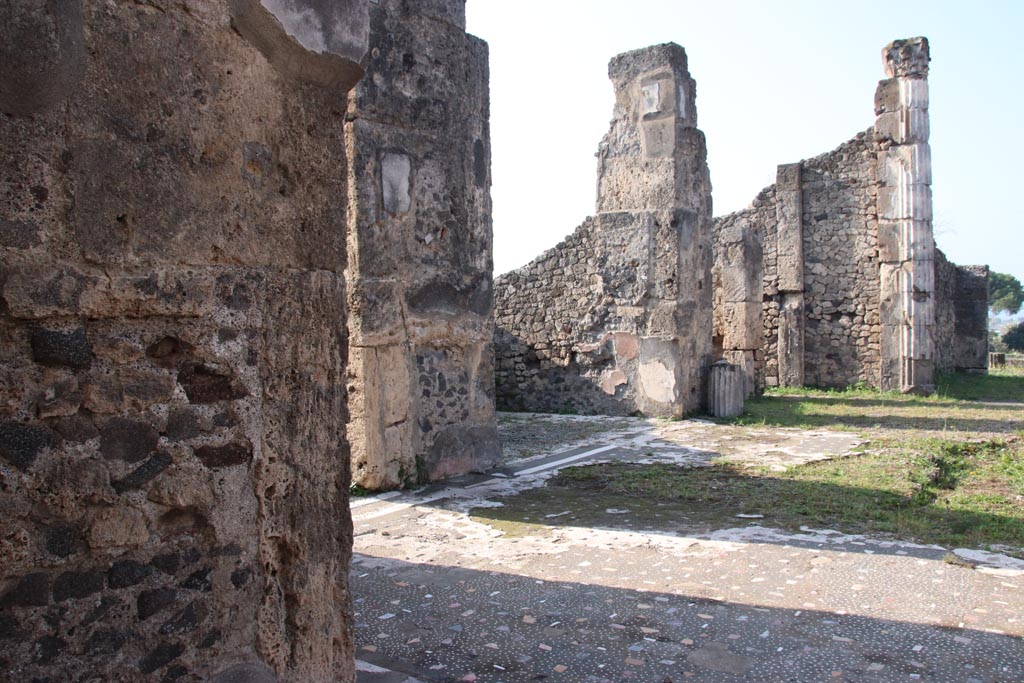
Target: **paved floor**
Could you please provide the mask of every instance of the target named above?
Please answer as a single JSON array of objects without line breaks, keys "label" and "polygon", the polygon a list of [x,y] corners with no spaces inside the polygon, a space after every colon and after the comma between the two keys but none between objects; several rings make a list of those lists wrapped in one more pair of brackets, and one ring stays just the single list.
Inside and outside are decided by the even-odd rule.
[{"label": "paved floor", "polygon": [[517,491],[539,485],[558,468],[598,459],[669,460],[699,466],[714,457],[785,464],[846,452],[857,443],[851,434],[776,429],[757,435],[705,422],[663,423],[635,420],[616,423],[613,430],[578,429],[580,418],[535,418],[534,432],[551,429],[551,441],[533,444],[540,457],[412,493],[392,494],[353,501],[357,551],[351,574],[361,683],[405,683],[409,677],[428,682],[601,681],[911,681],[1013,683],[1024,681],[1024,562],[961,551],[971,562],[952,561],[948,550],[809,529],[794,535],[758,527],[755,520],[736,519],[736,527],[691,535],[657,529],[574,526],[569,510],[551,510],[542,528],[508,533],[488,521],[486,511]]}]

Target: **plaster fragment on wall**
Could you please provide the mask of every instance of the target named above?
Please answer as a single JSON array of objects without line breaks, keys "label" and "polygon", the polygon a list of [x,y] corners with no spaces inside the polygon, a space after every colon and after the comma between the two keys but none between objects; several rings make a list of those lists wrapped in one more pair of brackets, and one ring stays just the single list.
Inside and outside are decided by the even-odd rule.
[{"label": "plaster fragment on wall", "polygon": [[384,210],[391,214],[403,213],[409,211],[411,203],[410,186],[411,163],[408,156],[400,153],[388,153],[383,156],[381,163],[381,190]]},{"label": "plaster fragment on wall", "polygon": [[660,111],[660,86],[658,82],[654,82],[641,87],[641,116],[652,113],[656,113]]}]

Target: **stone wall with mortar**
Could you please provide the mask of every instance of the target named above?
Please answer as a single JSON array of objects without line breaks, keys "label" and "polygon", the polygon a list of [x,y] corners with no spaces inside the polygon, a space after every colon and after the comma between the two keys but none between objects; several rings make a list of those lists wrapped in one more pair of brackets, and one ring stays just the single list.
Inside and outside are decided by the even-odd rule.
[{"label": "stone wall with mortar", "polygon": [[832,152],[801,162],[801,188],[803,215],[804,355],[804,383],[811,386],[842,387],[859,383],[874,384],[879,374],[879,266],[876,241],[877,227],[874,141],[870,131],[858,135]]},{"label": "stone wall with mortar", "polygon": [[230,0],[60,3],[39,1],[0,4],[0,419],[0,679],[14,681],[200,681],[319,682],[352,680],[351,621],[346,577],[351,546],[346,438],[345,226],[346,214],[345,93],[361,75],[369,22],[366,2]]},{"label": "stone wall with mortar", "polygon": [[385,489],[442,478],[492,466],[499,456],[494,410],[492,258],[488,68],[487,44],[465,32],[464,0],[412,3],[390,0],[370,9],[370,51],[366,77],[351,93],[345,133],[349,152],[349,302],[351,423],[349,427],[354,482],[368,489]]},{"label": "stone wall with mortar", "polygon": [[947,372],[959,370],[984,371],[988,366],[988,305],[989,271],[987,266],[959,266],[948,261],[940,250],[936,250],[935,256],[936,270],[936,354],[935,361],[937,370]]},{"label": "stone wall with mortar", "polygon": [[664,44],[619,55],[608,65],[617,98],[610,129],[599,147],[597,213],[560,244],[521,269],[500,276],[495,283],[495,331],[497,402],[500,408],[513,410],[678,416],[699,408],[704,400],[706,372],[711,353],[711,198],[703,134],[696,128],[695,83],[688,73],[685,52],[678,45]]},{"label": "stone wall with mortar", "polygon": [[[778,182],[760,193],[748,209],[715,219],[715,279],[724,286],[739,281],[742,259],[736,259],[737,236],[748,232],[761,241],[761,255],[748,249],[748,276],[762,273],[761,318],[735,315],[725,291],[715,293],[716,355],[739,358],[751,330],[762,328],[763,366],[756,357],[747,378],[769,385],[842,387],[862,383],[879,388],[926,392],[931,386],[932,348],[937,368],[970,367],[980,361],[987,304],[980,292],[988,286],[955,266],[934,265],[931,229],[930,158],[927,142],[927,40],[913,39],[891,43],[882,53],[890,78],[881,82],[876,95],[877,125],[825,155],[779,167]],[[947,288],[934,297],[933,287]],[[951,302],[944,313],[939,301]]]}]

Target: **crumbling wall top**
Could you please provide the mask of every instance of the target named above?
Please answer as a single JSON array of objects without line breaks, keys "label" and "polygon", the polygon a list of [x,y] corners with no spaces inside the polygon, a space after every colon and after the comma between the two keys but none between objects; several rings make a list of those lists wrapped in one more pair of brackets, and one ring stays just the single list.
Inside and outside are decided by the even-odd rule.
[{"label": "crumbling wall top", "polygon": [[905,77],[912,78],[927,78],[930,58],[928,38],[923,37],[912,38],[895,40],[884,47],[882,52],[885,71],[889,78]]},{"label": "crumbling wall top", "polygon": [[622,53],[612,58],[609,63],[609,78],[616,81],[634,78],[649,71],[670,66],[677,72],[688,73],[687,57],[684,48],[674,43],[664,43]]}]

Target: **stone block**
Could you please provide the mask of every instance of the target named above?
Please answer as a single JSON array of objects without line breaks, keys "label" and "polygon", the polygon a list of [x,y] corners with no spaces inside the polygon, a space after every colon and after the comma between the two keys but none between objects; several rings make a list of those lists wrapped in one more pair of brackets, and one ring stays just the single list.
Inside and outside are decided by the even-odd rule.
[{"label": "stone block", "polygon": [[897,187],[918,184],[931,185],[931,163],[930,146],[925,143],[917,143],[892,146],[885,150],[878,153],[876,166],[878,183],[882,186],[891,187]]},{"label": "stone block", "polygon": [[34,361],[42,365],[54,367],[66,367],[76,369],[88,368],[92,361],[93,354],[90,344],[86,337],[84,328],[76,328],[68,331],[37,329],[32,332],[30,341]]},{"label": "stone block", "polygon": [[879,115],[876,119],[874,130],[877,139],[890,141],[898,145],[924,143],[928,142],[930,133],[930,126],[928,114],[926,109],[901,109],[894,112],[885,112]]},{"label": "stone block", "polygon": [[900,221],[904,220],[925,221],[932,221],[932,199],[931,188],[927,185],[918,183],[879,187],[877,191],[878,221]]},{"label": "stone block", "polygon": [[760,347],[763,333],[762,316],[762,306],[760,302],[725,302],[720,305],[721,315],[721,328],[719,332],[722,336],[722,349],[737,350],[753,350]]},{"label": "stone block", "polygon": [[151,425],[140,420],[115,417],[106,421],[99,429],[99,452],[104,458],[122,460],[129,463],[136,463],[142,461],[155,451],[159,440],[159,434]]},{"label": "stone block", "polygon": [[910,78],[928,78],[928,65],[930,61],[929,44],[926,37],[915,37],[914,38],[902,39],[893,41],[884,47],[882,53],[886,75],[891,78],[903,77]]},{"label": "stone block", "polygon": [[352,283],[348,290],[349,298],[349,326],[351,343],[360,346],[381,346],[394,344],[403,340],[408,332],[405,330],[400,282],[392,279],[361,278]]},{"label": "stone block", "polygon": [[57,435],[49,428],[40,424],[27,424],[11,421],[0,423],[0,456],[9,463],[20,470],[25,471],[32,467],[37,457],[56,447],[58,443]]},{"label": "stone block", "polygon": [[34,0],[12,4],[5,9],[5,29],[0,44],[0,111],[16,116],[27,116],[51,110],[74,92],[85,71],[87,59],[83,9],[81,0],[71,0],[59,3],[52,3]]},{"label": "stone block", "polygon": [[805,363],[804,296],[800,293],[784,294],[778,316],[778,374],[780,386],[803,386],[805,381]]},{"label": "stone block", "polygon": [[145,544],[150,535],[145,518],[141,512],[132,508],[119,507],[105,509],[96,515],[90,527],[87,538],[89,546],[94,549],[137,547]]}]

